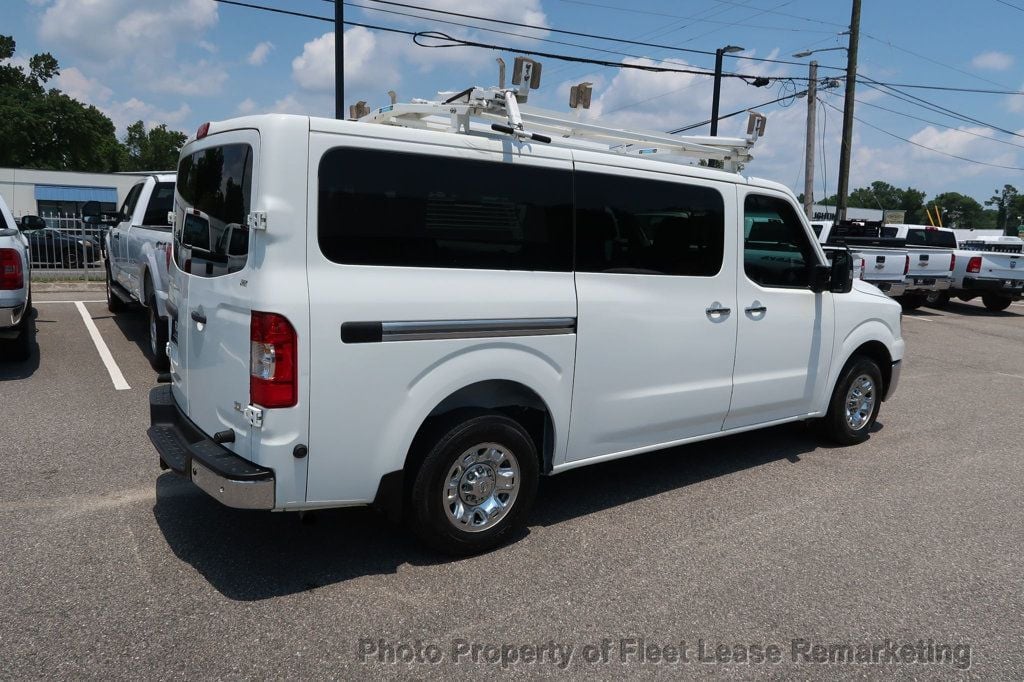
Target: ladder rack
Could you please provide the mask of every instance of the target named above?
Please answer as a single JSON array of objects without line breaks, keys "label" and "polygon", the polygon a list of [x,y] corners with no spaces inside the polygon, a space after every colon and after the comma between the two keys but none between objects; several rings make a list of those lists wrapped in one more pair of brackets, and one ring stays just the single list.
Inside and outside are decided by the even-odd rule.
[{"label": "ladder rack", "polygon": [[558,112],[519,106],[527,97],[514,89],[472,87],[461,92],[440,92],[438,101],[414,100],[410,103],[396,103],[374,110],[357,121],[481,136],[510,136],[523,141],[530,140],[556,146],[627,155],[655,155],[668,157],[660,160],[713,160],[719,162],[722,169],[736,173],[753,158],[749,150],[763,130],[763,115],[754,114],[747,138],[736,138],[701,136],[676,136],[658,132],[614,128],[570,117]]}]

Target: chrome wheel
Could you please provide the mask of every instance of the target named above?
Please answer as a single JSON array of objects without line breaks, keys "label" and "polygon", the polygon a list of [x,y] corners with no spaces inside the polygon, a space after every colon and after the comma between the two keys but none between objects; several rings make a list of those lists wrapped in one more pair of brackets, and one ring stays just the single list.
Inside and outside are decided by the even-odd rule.
[{"label": "chrome wheel", "polygon": [[873,413],[876,399],[875,384],[871,377],[866,374],[860,374],[853,380],[847,394],[845,404],[845,416],[848,426],[854,431],[859,431],[867,425]]},{"label": "chrome wheel", "polygon": [[445,480],[442,502],[449,522],[458,529],[468,532],[480,532],[493,527],[503,519],[515,503],[520,488],[521,480],[519,463],[514,454],[502,445],[494,443],[480,443],[466,450],[452,465]]}]

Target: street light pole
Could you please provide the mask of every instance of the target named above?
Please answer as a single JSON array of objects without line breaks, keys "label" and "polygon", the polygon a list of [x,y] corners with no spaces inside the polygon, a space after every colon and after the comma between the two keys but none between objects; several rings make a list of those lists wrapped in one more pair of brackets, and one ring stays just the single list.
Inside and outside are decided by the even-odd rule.
[{"label": "street light pole", "polygon": [[861,0],[852,0],[852,8],[849,38],[847,72],[846,77],[843,118],[842,141],[840,153],[838,186],[837,190],[836,221],[845,220],[847,206],[849,183],[849,173],[851,157],[855,91],[857,70],[857,60],[859,41],[859,29],[861,10]]},{"label": "street light pole", "polygon": [[344,4],[341,0],[337,0],[334,4],[335,8],[335,118],[343,120],[345,116],[344,99],[344,59],[343,55],[344,43]]},{"label": "street light pole", "polygon": [[807,112],[805,158],[804,207],[805,213],[808,219],[813,219],[814,160],[816,121],[817,61],[812,60],[809,65],[809,71],[807,95]]},{"label": "street light pole", "polygon": [[712,136],[717,136],[721,85],[723,62],[723,55],[726,53],[741,52],[743,48],[737,46],[729,45],[716,50],[716,57],[714,73],[713,95],[710,134]]}]

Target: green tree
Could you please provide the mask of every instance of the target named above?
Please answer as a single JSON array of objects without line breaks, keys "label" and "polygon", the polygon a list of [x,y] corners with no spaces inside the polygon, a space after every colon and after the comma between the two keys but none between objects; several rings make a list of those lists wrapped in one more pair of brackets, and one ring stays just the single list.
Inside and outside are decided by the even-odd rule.
[{"label": "green tree", "polygon": [[1008,231],[1008,210],[1014,205],[1019,193],[1015,187],[1009,184],[1005,184],[1002,190],[996,189],[994,195],[983,203],[987,206],[995,206],[997,211],[996,227],[1005,233],[1016,235],[1017,228],[1016,224],[1012,225],[1012,231]]},{"label": "green tree", "polygon": [[27,167],[64,170],[105,171],[117,170],[121,154],[114,125],[109,118],[97,109],[73,99],[56,89],[46,89],[46,83],[60,73],[58,61],[48,53],[34,55],[28,60],[28,68],[8,63],[15,53],[16,43],[12,36],[0,36],[0,141],[0,166]]},{"label": "green tree", "polygon": [[139,171],[172,170],[176,168],[179,152],[188,137],[184,133],[168,129],[164,123],[147,131],[141,119],[128,126],[124,142],[126,170]]},{"label": "green tree", "polygon": [[909,187],[902,189],[880,180],[875,180],[867,187],[857,188],[850,193],[847,204],[851,207],[879,209],[880,210],[902,210],[906,212],[905,221],[909,223],[918,223],[923,215],[924,200],[926,196],[925,192]]},{"label": "green tree", "polygon": [[934,197],[931,203],[938,207],[941,212],[942,225],[946,227],[965,228],[977,228],[983,221],[983,206],[973,198],[957,192],[945,192]]}]

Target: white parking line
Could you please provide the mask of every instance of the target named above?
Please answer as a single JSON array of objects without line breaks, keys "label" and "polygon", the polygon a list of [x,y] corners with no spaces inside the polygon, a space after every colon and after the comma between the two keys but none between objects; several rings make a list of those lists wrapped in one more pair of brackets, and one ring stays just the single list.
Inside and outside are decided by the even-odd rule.
[{"label": "white parking line", "polygon": [[106,302],[104,298],[99,300],[34,300],[32,304],[49,303],[102,303]]},{"label": "white parking line", "polygon": [[93,321],[82,301],[74,301],[75,305],[79,312],[93,341],[98,353],[106,368],[116,390],[129,390],[130,388]]},{"label": "white parking line", "polygon": [[924,317],[907,315],[903,315],[903,319],[909,319],[918,320],[931,323],[935,321]]}]

